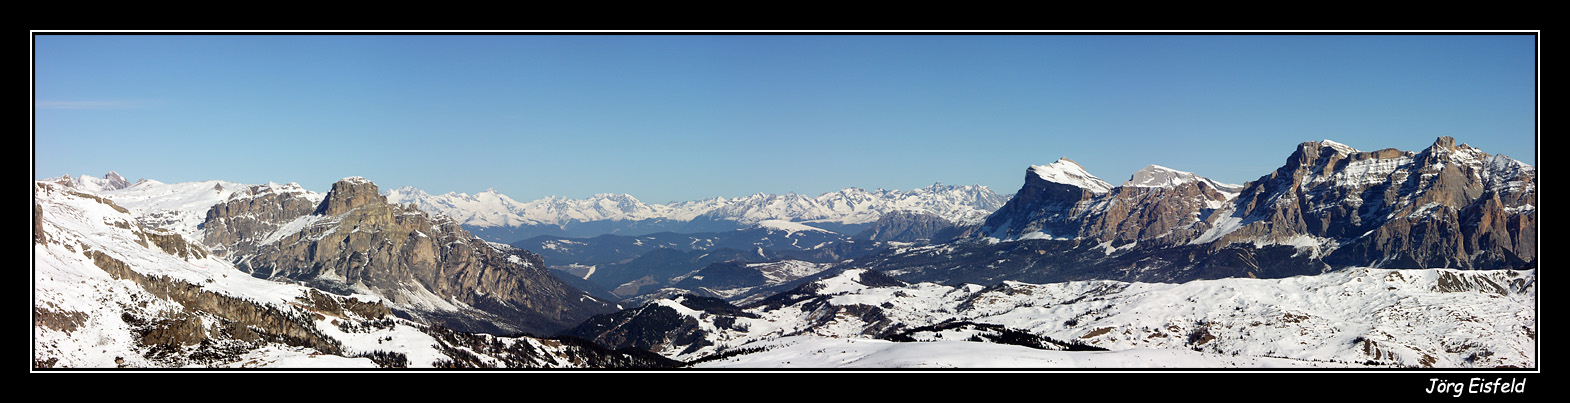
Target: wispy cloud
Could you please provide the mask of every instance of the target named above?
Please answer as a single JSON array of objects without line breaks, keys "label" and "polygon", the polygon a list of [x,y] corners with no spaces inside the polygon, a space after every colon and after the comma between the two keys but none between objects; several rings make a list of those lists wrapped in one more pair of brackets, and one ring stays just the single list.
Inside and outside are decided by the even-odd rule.
[{"label": "wispy cloud", "polygon": [[147,102],[111,100],[113,101],[37,101],[35,104],[36,108],[41,109],[78,110],[126,109],[140,108],[148,106]]}]

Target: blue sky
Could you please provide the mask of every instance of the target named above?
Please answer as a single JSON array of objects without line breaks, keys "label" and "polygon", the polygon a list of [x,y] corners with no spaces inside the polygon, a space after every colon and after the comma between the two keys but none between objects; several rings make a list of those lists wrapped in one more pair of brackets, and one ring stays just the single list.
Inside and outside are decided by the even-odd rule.
[{"label": "blue sky", "polygon": [[129,178],[177,182],[219,179],[245,183],[292,182],[323,192],[338,178],[361,175],[387,188],[409,185],[434,193],[498,191],[523,201],[554,195],[581,199],[596,193],[626,193],[653,203],[765,193],[817,194],[852,187],[908,190],[933,184],[983,184],[1002,194],[1018,190],[1027,167],[1068,157],[1114,185],[1149,163],[1240,184],[1273,171],[1301,142],[1329,139],[1368,151],[1389,147],[1417,151],[1443,136],[1536,165],[1536,37],[1526,35],[43,35],[33,37],[34,178],[118,172]]}]

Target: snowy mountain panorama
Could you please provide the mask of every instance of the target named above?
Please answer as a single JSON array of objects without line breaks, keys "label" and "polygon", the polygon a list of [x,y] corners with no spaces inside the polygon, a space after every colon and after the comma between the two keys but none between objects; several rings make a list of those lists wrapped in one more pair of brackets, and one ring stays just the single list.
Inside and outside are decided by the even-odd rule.
[{"label": "snowy mountain panorama", "polygon": [[[178,183],[126,179],[118,174],[45,178],[32,183],[34,368],[821,368],[1207,368],[1380,370],[1539,367],[1537,175],[1533,166],[1442,137],[1421,151],[1362,151],[1330,140],[1300,142],[1277,169],[1237,186],[1161,165],[1148,165],[1114,186],[1067,158],[1025,168],[1023,183],[1011,197],[1000,197],[983,187],[938,185],[906,192],[852,188],[817,196],[765,195],[654,205],[623,195],[516,202],[499,193],[430,195],[409,187],[384,191],[368,178],[348,176],[317,192],[295,183],[242,184],[218,180]],[[608,231],[589,238],[546,234],[504,244],[476,234],[484,228],[547,228]]]},{"label": "snowy mountain panorama", "polygon": [[664,204],[648,204],[626,194],[599,194],[587,199],[551,197],[521,203],[492,189],[473,195],[458,193],[431,195],[412,187],[402,187],[383,192],[390,203],[412,204],[425,211],[447,215],[477,234],[491,241],[509,243],[542,235],[549,235],[585,238],[603,234],[638,235],[661,232],[709,232],[745,228],[764,221],[800,222],[846,234],[854,234],[885,215],[898,212],[929,214],[959,224],[978,222],[1008,199],[980,185],[956,186],[938,184],[909,191],[849,188],[812,197],[792,193],[780,195],[762,193],[734,198],[722,197]]}]

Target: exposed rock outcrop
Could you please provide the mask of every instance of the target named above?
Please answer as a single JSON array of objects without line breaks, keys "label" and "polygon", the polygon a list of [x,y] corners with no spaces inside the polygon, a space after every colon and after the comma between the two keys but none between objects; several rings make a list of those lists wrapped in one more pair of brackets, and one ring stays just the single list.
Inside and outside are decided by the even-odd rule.
[{"label": "exposed rock outcrop", "polygon": [[1026,237],[1076,237],[1080,233],[1082,220],[1096,198],[1107,193],[1111,186],[1105,182],[1089,174],[1075,162],[1063,157],[1056,162],[1043,166],[1032,166],[1027,171],[1024,184],[1016,195],[990,216],[980,228],[981,234],[1003,239],[1016,239]]},{"label": "exposed rock outcrop", "polygon": [[1491,155],[1443,136],[1426,149],[1416,153],[1390,149],[1365,152],[1331,141],[1301,143],[1280,169],[1242,186],[1224,185],[1187,173],[1151,166],[1135,174],[1123,185],[1113,189],[1067,159],[1029,169],[1024,186],[1009,203],[965,235],[972,237],[988,236],[1003,240],[1036,239],[1074,239],[1101,242],[1116,248],[1138,242],[1142,248],[1206,243],[1213,253],[1232,244],[1287,245],[1308,249],[1311,256],[1332,267],[1365,266],[1400,268],[1524,268],[1536,265],[1536,168],[1501,155]]},{"label": "exposed rock outcrop", "polygon": [[205,220],[200,226],[203,236],[203,243],[218,256],[234,257],[254,254],[259,244],[284,225],[314,212],[321,203],[321,196],[306,190],[296,184],[291,183],[284,185],[255,185],[231,194],[228,200],[209,209]]},{"label": "exposed rock outcrop", "polygon": [[1188,243],[1211,228],[1219,216],[1212,214],[1234,196],[1236,188],[1189,173],[1152,165],[1136,173],[1122,186],[1114,187],[1086,172],[1074,162],[1065,158],[1046,166],[1034,166],[1027,172],[1025,184],[1012,200],[990,217],[973,235],[984,235],[1002,239],[1069,239],[1082,238],[1119,245],[1147,241],[1166,244]]},{"label": "exposed rock outcrop", "polygon": [[1248,185],[1236,202],[1233,217],[1239,220],[1238,229],[1222,236],[1216,246],[1239,242],[1290,243],[1293,238],[1311,237],[1330,250],[1324,260],[1333,266],[1367,266],[1402,268],[1433,267],[1491,269],[1529,267],[1536,260],[1535,168],[1507,157],[1492,155],[1442,136],[1425,150],[1415,153],[1389,149],[1365,153],[1330,141],[1303,143],[1282,168]]},{"label": "exposed rock outcrop", "polygon": [[396,310],[437,321],[458,330],[502,333],[525,332],[546,335],[612,308],[551,276],[538,255],[505,245],[490,243],[475,237],[445,216],[432,217],[410,205],[387,204],[374,183],[356,176],[336,182],[329,193],[313,208],[307,209],[299,203],[310,198],[289,192],[257,192],[255,197],[238,197],[209,211],[208,242],[238,242],[229,257],[258,277],[293,280],[334,292],[358,292],[385,297]]}]

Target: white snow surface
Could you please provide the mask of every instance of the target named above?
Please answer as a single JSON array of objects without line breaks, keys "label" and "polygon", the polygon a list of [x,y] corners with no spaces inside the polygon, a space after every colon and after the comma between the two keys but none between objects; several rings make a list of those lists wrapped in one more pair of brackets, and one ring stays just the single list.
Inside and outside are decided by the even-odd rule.
[{"label": "white snow surface", "polygon": [[1342,154],[1350,154],[1360,152],[1356,148],[1340,143],[1327,139],[1323,139],[1318,143],[1323,147],[1328,147],[1333,149]]},{"label": "white snow surface", "polygon": [[64,184],[85,191],[92,193],[97,193],[110,190],[117,190],[132,186],[132,183],[114,171],[109,171],[101,178],[88,175],[81,175],[74,178],[68,175],[44,180]]},{"label": "white snow surface", "polygon": [[[1112,354],[1049,352],[1023,352],[1018,354],[1057,357],[1049,362],[1026,363],[1006,354],[997,360],[960,361],[948,365],[984,367],[1047,366],[1189,367],[1342,366],[1373,362],[1377,365],[1450,368],[1511,366],[1536,367],[1535,271],[1465,271],[1446,269],[1401,270],[1358,268],[1317,275],[1277,279],[1228,279],[1196,281],[1182,284],[1085,281],[1048,284],[1005,283],[992,288],[970,285],[953,287],[927,283],[896,287],[866,287],[855,280],[864,272],[854,269],[820,283],[830,306],[879,306],[883,315],[910,328],[957,320],[997,324],[1060,340],[1082,342],[1114,350]],[[746,331],[722,330],[709,338],[715,345],[684,354],[676,347],[660,353],[679,359],[692,359],[723,351],[774,345],[784,334],[839,339],[820,343],[831,350],[859,344],[857,356],[873,356],[887,349],[922,352],[927,362],[942,362],[946,351],[1010,348],[967,344],[896,346],[864,339],[862,333],[869,325],[854,315],[825,316],[835,311],[798,303],[777,309],[751,308],[758,318],[736,318]],[[830,361],[815,347],[779,350],[711,365],[755,366],[856,366],[905,365],[886,361]],[[1099,364],[1066,358],[1106,356]]]},{"label": "white snow surface", "polygon": [[766,351],[700,363],[693,367],[699,369],[839,368],[876,369],[956,369],[979,368],[1006,369],[1055,368],[1116,368],[1125,369],[1190,368],[1282,368],[1347,367],[1343,364],[1310,362],[1280,358],[1235,356],[1175,349],[1134,349],[1099,352],[1074,352],[1043,350],[1019,346],[968,341],[898,342],[875,339],[808,336],[791,336],[749,344],[748,348],[762,348]]},{"label": "white snow surface", "polygon": [[126,188],[97,191],[87,190],[113,200],[119,205],[126,208],[144,224],[176,232],[189,239],[201,240],[197,226],[205,220],[207,211],[213,206],[226,200],[237,192],[246,189],[248,185],[216,180],[167,184],[153,180],[144,179]]},{"label": "white snow surface", "polygon": [[1092,175],[1075,162],[1065,157],[1046,165],[1032,165],[1029,170],[1042,179],[1052,182],[1075,186],[1086,189],[1097,194],[1109,193],[1113,186],[1103,180]]},{"label": "white snow surface", "polygon": [[1150,187],[1174,187],[1188,183],[1203,182],[1218,190],[1229,193],[1236,193],[1241,190],[1242,185],[1220,183],[1191,172],[1181,171],[1153,164],[1145,167],[1131,175],[1130,179],[1122,186]]}]

